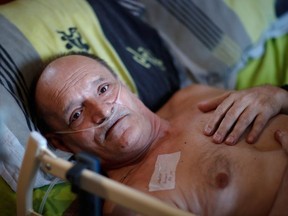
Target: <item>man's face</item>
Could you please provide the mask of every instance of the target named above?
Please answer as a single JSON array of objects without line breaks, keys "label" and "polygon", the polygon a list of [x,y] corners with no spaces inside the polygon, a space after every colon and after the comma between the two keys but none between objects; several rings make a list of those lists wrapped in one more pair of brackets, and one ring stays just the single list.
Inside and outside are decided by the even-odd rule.
[{"label": "man's face", "polygon": [[114,77],[108,69],[96,61],[88,57],[72,55],[60,58],[51,63],[44,71],[38,82],[36,90],[36,101],[39,108],[43,114],[46,121],[55,131],[51,137],[57,137],[57,141],[61,140],[61,144],[57,143],[57,147],[74,152],[85,151],[96,154],[103,159],[103,162],[111,163],[120,162],[125,163],[141,154],[147,147],[147,142],[153,130],[149,117],[145,116],[145,113],[149,113],[148,109],[139,101],[137,97],[133,94]]}]

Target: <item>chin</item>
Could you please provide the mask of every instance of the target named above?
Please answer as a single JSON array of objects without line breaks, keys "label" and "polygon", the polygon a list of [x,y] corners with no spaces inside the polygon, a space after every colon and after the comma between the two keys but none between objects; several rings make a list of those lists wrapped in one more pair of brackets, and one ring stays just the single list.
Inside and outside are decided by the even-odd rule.
[{"label": "chin", "polygon": [[141,138],[141,133],[135,133],[135,130],[133,133],[129,133],[129,131],[126,132],[128,133],[122,135],[120,139],[112,144],[111,145],[109,158],[115,162],[122,163],[130,163],[136,160],[144,153],[146,149],[146,145],[145,145],[140,141],[144,141]]},{"label": "chin", "polygon": [[143,132],[139,130],[136,130],[135,127],[131,127],[126,130],[125,131],[122,135],[119,141],[120,141],[119,145],[120,143],[121,148],[125,149],[127,148],[133,150],[131,149],[137,148],[142,145],[141,142],[142,139],[143,141]]},{"label": "chin", "polygon": [[138,137],[140,134],[136,127],[128,126],[122,123],[121,127],[113,128],[113,133],[109,133],[111,134],[106,138],[106,142],[109,147],[115,149],[128,148],[136,141],[134,140],[138,140]]}]

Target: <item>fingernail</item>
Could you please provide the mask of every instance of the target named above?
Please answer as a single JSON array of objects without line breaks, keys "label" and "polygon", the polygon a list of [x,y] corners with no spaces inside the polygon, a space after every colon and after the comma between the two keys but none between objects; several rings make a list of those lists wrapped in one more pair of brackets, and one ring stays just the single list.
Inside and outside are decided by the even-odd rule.
[{"label": "fingernail", "polygon": [[235,141],[234,138],[229,136],[225,141],[225,143],[229,145],[233,145]]},{"label": "fingernail", "polygon": [[284,131],[278,130],[275,132],[279,135],[277,136],[283,136],[284,135]]},{"label": "fingernail", "polygon": [[254,137],[250,136],[248,137],[247,138],[247,143],[252,144],[253,144],[255,140],[254,141]]},{"label": "fingernail", "polygon": [[218,134],[216,134],[213,136],[213,140],[217,143],[221,143],[222,141],[222,136]]},{"label": "fingernail", "polygon": [[210,126],[206,126],[204,130],[204,131],[206,135],[210,135],[212,131],[211,127]]},{"label": "fingernail", "polygon": [[278,130],[276,132],[276,139],[278,136],[278,139],[282,139],[280,138],[284,135],[283,132],[284,131]]}]

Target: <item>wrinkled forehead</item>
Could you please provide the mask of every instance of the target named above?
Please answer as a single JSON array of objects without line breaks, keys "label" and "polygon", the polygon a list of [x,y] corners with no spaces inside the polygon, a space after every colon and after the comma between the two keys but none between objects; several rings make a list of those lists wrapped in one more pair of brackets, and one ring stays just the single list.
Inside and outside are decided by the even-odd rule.
[{"label": "wrinkled forehead", "polygon": [[41,78],[44,81],[53,83],[58,79],[65,81],[65,77],[67,79],[74,76],[76,77],[81,75],[100,76],[109,78],[113,77],[112,73],[111,73],[107,67],[106,67],[101,63],[94,59],[84,56],[72,55],[70,56],[65,56],[55,60],[48,65],[44,71]]},{"label": "wrinkled forehead", "polygon": [[104,65],[93,59],[85,56],[80,56],[74,55],[72,56],[66,56],[55,60],[46,67],[41,75],[37,85],[36,92],[36,100],[38,105],[40,109],[51,107],[52,104],[50,102],[54,101],[55,102],[52,107],[53,108],[57,107],[55,103],[60,103],[62,99],[66,98],[71,96],[71,91],[75,91],[78,90],[78,92],[87,85],[94,80],[100,80],[115,81],[116,79],[112,73]]}]

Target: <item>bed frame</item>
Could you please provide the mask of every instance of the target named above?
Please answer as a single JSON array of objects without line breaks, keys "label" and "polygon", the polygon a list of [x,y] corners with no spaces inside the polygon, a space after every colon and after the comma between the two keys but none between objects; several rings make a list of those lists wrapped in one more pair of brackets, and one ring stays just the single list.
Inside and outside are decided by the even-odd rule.
[{"label": "bed frame", "polygon": [[[19,176],[17,191],[17,215],[19,216],[34,215],[40,215],[34,211],[32,205],[33,187],[35,180],[36,174],[41,165],[44,171],[63,180],[67,181],[66,173],[75,165],[73,163],[57,157],[47,148],[47,142],[45,138],[37,132],[32,132],[29,137]],[[85,169],[81,172],[80,187],[84,190],[100,197],[111,201],[144,215],[175,215],[184,216],[193,215],[193,214],[174,208],[159,200],[151,196],[119,183],[90,170]]]}]

